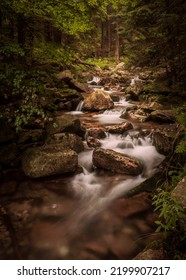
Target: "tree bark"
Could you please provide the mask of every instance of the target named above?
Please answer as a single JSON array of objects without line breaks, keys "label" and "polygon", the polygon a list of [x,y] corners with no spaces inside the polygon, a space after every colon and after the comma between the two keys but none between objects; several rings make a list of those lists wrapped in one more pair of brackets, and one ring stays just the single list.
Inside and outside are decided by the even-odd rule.
[{"label": "tree bark", "polygon": [[120,18],[116,17],[115,26],[115,63],[118,64],[119,64],[120,60],[120,56],[119,45],[120,44],[119,41],[119,19]]}]

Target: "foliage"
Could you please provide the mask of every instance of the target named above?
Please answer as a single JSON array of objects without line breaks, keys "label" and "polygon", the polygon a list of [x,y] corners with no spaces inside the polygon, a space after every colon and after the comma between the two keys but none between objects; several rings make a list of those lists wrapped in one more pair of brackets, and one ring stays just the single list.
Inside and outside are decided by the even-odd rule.
[{"label": "foliage", "polygon": [[40,95],[44,89],[42,84],[39,80],[41,74],[37,72],[30,72],[25,69],[19,69],[16,67],[6,67],[5,71],[0,76],[1,89],[0,93],[1,103],[2,103],[0,117],[6,118],[10,122],[14,125],[17,131],[21,129],[22,125],[29,123],[33,118],[40,117],[45,118],[45,113],[43,108],[42,108]]},{"label": "foliage", "polygon": [[180,135],[179,139],[176,146],[175,151],[177,159],[178,164],[174,165],[176,166],[171,167],[171,169],[168,173],[171,179],[171,186],[174,187],[175,187],[178,182],[185,176],[186,176],[186,125],[185,121],[186,115],[186,105],[184,104],[176,110],[176,117],[178,124],[179,122],[181,132]]},{"label": "foliage", "polygon": [[67,46],[67,47],[62,48],[59,44],[55,44],[43,42],[39,42],[39,44],[34,47],[33,52],[33,56],[35,60],[42,64],[58,63],[62,65],[71,65],[74,58],[74,53],[72,49]]},{"label": "foliage", "polygon": [[154,211],[160,211],[159,217],[161,219],[155,223],[158,225],[157,232],[162,231],[168,232],[172,231],[176,231],[180,229],[179,224],[181,219],[186,218],[186,215],[183,208],[176,198],[172,197],[171,198],[170,192],[167,192],[163,190],[161,190],[158,194],[154,195],[153,200],[153,204],[155,207]]},{"label": "foliage", "polygon": [[109,67],[113,67],[114,65],[114,59],[112,58],[102,58],[98,59],[94,58],[90,58],[86,59],[87,62],[91,64],[99,66],[100,68]]},{"label": "foliage", "polygon": [[159,211],[159,220],[155,221],[158,226],[156,232],[160,232],[160,231],[164,232],[163,246],[170,259],[185,259],[186,237],[185,226],[186,214],[182,206],[177,199],[171,196],[170,192],[165,191],[160,189],[159,191],[153,198],[153,204],[155,207],[155,211]]},{"label": "foliage", "polygon": [[174,189],[186,174],[186,147],[185,143],[186,137],[186,129],[185,119],[186,115],[185,104],[177,110],[177,120],[180,126],[180,130],[182,131],[181,135],[178,140],[173,158],[175,166],[170,166],[168,171],[169,181],[165,181],[158,193],[154,195],[153,200],[153,204],[155,207],[155,211],[159,211],[159,218],[156,224],[158,225],[157,232],[161,231],[165,233],[165,237],[163,241],[164,246],[169,255],[175,259],[180,258],[185,258],[186,238],[185,226],[184,224],[186,220],[186,215],[185,211],[179,201],[170,194],[170,190]]}]

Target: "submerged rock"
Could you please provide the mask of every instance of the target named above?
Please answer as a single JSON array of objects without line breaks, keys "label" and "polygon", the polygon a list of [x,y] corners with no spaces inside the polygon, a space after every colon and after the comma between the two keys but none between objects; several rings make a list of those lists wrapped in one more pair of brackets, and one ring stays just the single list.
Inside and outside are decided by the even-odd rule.
[{"label": "submerged rock", "polygon": [[136,159],[132,158],[128,156],[114,151],[110,149],[109,149],[98,148],[94,150],[93,155],[93,163],[96,167],[111,171],[111,172],[116,173],[120,173],[128,175],[138,175],[143,172],[143,167],[141,163]]},{"label": "submerged rock", "polygon": [[85,97],[83,106],[83,110],[90,111],[99,111],[104,110],[111,109],[114,107],[114,103],[109,95],[105,92],[101,90],[96,90],[92,92],[92,93]]},{"label": "submerged rock", "polygon": [[76,152],[70,149],[64,149],[62,145],[58,144],[59,145],[48,145],[40,147],[28,149],[24,154],[22,158],[22,167],[25,174],[26,175],[32,178],[37,178],[54,175],[57,175],[65,173],[74,172],[77,170],[78,166],[78,157]]}]

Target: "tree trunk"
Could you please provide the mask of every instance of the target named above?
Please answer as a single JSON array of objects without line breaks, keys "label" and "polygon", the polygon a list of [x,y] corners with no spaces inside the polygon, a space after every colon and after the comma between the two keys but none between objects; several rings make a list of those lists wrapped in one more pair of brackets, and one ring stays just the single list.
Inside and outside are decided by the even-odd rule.
[{"label": "tree trunk", "polygon": [[111,53],[111,25],[109,17],[107,20],[107,53],[109,57]]},{"label": "tree trunk", "polygon": [[115,26],[115,63],[118,64],[119,64],[120,60],[120,56],[119,45],[119,21],[118,17],[116,17]]}]

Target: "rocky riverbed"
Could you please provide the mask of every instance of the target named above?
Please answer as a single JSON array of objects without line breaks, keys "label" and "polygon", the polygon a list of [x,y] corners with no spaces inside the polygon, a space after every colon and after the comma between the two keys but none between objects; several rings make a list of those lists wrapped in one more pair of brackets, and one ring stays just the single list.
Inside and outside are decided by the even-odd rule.
[{"label": "rocky riverbed", "polygon": [[144,85],[150,83],[154,75],[148,71],[136,76],[123,70],[123,66],[111,71],[100,73],[100,77],[85,85],[76,82],[69,72],[58,73],[57,77],[58,81],[64,80],[77,92],[71,97],[58,96],[58,110],[54,117],[45,124],[38,122],[23,130],[18,136],[2,121],[0,136],[2,169],[0,189],[1,202],[0,239],[1,250],[0,255],[1,259],[98,259],[132,259],[152,240],[159,239],[160,235],[154,233],[156,227],[154,222],[158,217],[153,211],[151,199],[151,191],[158,187],[158,183],[166,164],[166,157],[172,152],[174,140],[178,131],[173,112],[167,104],[159,102],[156,92],[144,92]]}]

